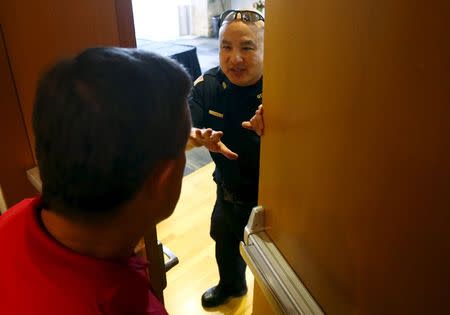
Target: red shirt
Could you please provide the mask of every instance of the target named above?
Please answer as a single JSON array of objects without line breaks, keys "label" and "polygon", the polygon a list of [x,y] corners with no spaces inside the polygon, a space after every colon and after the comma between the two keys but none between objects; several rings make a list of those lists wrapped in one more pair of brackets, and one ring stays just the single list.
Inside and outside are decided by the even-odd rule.
[{"label": "red shirt", "polygon": [[104,260],[81,255],[66,248],[56,242],[42,227],[38,219],[39,211],[39,198],[24,200],[13,207],[0,217],[0,314],[72,315],[115,314],[145,314],[166,315],[167,313],[162,305],[150,291],[146,273],[147,262],[135,257],[124,260]]}]

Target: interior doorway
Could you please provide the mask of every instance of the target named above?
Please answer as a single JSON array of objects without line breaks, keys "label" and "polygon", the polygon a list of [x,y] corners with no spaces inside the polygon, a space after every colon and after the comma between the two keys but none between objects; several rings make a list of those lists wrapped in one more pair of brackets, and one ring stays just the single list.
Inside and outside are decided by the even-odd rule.
[{"label": "interior doorway", "polygon": [[138,49],[146,45],[158,43],[158,48],[163,43],[173,45],[180,45],[195,46],[202,73],[211,68],[218,66],[218,45],[217,40],[211,33],[211,16],[216,15],[230,7],[231,3],[229,0],[173,0],[169,1],[147,0],[132,0],[136,36]]},{"label": "interior doorway", "polygon": [[[200,68],[200,74],[219,65],[218,52],[218,40],[211,32],[210,17],[216,15],[230,7],[230,0],[172,0],[168,1],[148,0],[132,0],[135,29],[137,48],[146,49],[168,56],[175,52],[179,52],[194,46]],[[184,176],[191,173],[212,161],[208,151],[204,148],[194,148],[186,153],[187,158]]]},{"label": "interior doorway", "polygon": [[[201,74],[219,65],[219,48],[216,29],[213,24],[222,12],[229,9],[254,9],[254,4],[258,0],[169,0],[165,1],[153,0],[132,0],[135,30],[137,47],[151,50],[164,55],[169,55],[175,51],[183,50],[183,46],[195,46]],[[187,159],[185,175],[189,174],[210,162],[211,158],[206,148],[196,148],[187,152]]]},{"label": "interior doorway", "polygon": [[132,0],[136,37],[138,39],[145,39],[159,41],[175,40],[182,35],[190,35],[186,33],[192,32],[191,27],[192,22],[191,19],[192,6],[188,3],[192,1],[184,0],[161,1],[155,0]]}]

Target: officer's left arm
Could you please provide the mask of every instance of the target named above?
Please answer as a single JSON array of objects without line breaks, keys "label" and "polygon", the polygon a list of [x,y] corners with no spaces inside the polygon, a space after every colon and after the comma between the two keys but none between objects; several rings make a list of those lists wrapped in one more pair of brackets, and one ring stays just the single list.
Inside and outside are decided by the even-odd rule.
[{"label": "officer's left arm", "polygon": [[242,127],[243,127],[249,130],[253,130],[255,132],[260,136],[264,135],[264,131],[263,110],[263,105],[261,104],[255,112],[255,115],[248,121],[246,121],[242,122]]}]

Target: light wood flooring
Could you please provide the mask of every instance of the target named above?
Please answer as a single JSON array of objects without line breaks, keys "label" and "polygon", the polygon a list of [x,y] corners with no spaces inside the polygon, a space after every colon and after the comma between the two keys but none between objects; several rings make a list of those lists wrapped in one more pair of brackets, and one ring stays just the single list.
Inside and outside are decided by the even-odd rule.
[{"label": "light wood flooring", "polygon": [[172,216],[157,226],[158,239],[178,256],[179,264],[167,272],[167,287],[164,292],[166,310],[172,315],[198,315],[207,314],[248,315],[252,314],[253,284],[253,276],[247,267],[247,279],[249,290],[248,294],[241,298],[234,298],[223,306],[206,310],[202,308],[200,300],[204,291],[210,287],[216,285],[219,279],[214,253],[214,242],[209,235],[210,218],[215,199],[215,185],[211,177],[214,167],[212,162],[184,177],[182,190],[179,202]]}]

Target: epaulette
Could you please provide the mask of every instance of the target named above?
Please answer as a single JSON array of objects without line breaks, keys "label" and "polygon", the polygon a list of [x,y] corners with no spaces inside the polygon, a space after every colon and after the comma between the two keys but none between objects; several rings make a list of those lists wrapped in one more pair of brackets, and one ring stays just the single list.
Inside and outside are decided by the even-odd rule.
[{"label": "epaulette", "polygon": [[204,81],[204,78],[202,74],[200,77],[199,77],[195,80],[193,85],[195,86],[199,83]]}]

